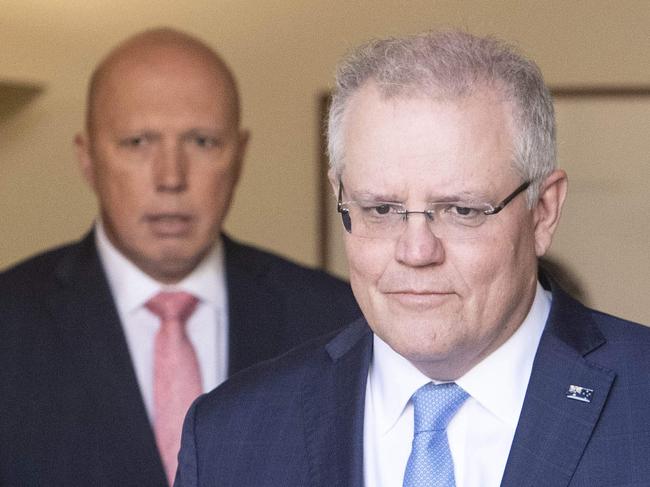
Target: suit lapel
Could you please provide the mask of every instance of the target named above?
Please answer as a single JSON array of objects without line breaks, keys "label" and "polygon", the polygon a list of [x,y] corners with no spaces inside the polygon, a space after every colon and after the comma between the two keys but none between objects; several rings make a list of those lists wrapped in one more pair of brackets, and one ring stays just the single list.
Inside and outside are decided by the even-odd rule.
[{"label": "suit lapel", "polygon": [[332,486],[363,487],[363,433],[365,394],[368,371],[372,353],[372,335],[364,320],[358,320],[327,345],[328,363],[320,367],[315,367],[311,376],[306,377],[303,399],[306,434],[306,445],[310,477],[309,486]]},{"label": "suit lapel", "polygon": [[[271,358],[277,354],[282,336],[282,313],[281,301],[267,282],[266,276],[268,272],[267,265],[259,261],[256,255],[224,236],[224,240],[229,319],[229,375],[264,359]],[[264,319],[260,320],[262,314]]]},{"label": "suit lapel", "polygon": [[[520,487],[538,485],[541,478],[545,485],[561,487],[569,484],[600,415],[615,377],[614,372],[591,364],[584,356],[604,344],[604,339],[584,308],[561,291],[554,289],[552,309],[536,355],[522,410],[501,485],[505,487]],[[571,386],[578,386],[593,390],[590,403],[566,397]]]},{"label": "suit lapel", "polygon": [[92,417],[95,424],[83,426],[95,429],[97,434],[103,434],[102,464],[108,469],[116,467],[133,466],[133,472],[104,472],[108,477],[142,479],[141,485],[164,485],[165,481],[153,434],[141,395],[117,311],[104,273],[94,245],[94,237],[91,233],[78,247],[78,251],[67,257],[58,268],[57,277],[60,283],[59,294],[50,295],[48,304],[52,312],[52,318],[62,331],[61,336],[73,362],[75,370],[79,372],[79,386],[86,390],[88,404],[94,413]]}]

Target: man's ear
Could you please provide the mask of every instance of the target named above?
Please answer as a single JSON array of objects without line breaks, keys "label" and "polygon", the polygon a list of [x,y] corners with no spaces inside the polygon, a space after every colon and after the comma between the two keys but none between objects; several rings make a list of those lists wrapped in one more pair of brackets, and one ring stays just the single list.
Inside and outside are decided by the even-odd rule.
[{"label": "man's ear", "polygon": [[543,256],[551,245],[552,239],[560,219],[562,209],[567,193],[567,176],[564,170],[557,169],[547,177],[541,185],[538,200],[533,210],[534,218],[535,249],[538,257]]},{"label": "man's ear", "polygon": [[250,138],[250,131],[245,129],[241,129],[238,134],[237,149],[237,153],[235,163],[235,184],[237,183],[241,175],[244,161]]},{"label": "man's ear", "polygon": [[75,150],[79,167],[84,178],[91,188],[95,191],[96,185],[95,170],[91,153],[89,137],[86,133],[78,133],[74,139]]},{"label": "man's ear", "polygon": [[330,168],[327,174],[329,181],[333,191],[334,196],[337,197],[339,191],[340,179],[335,170],[331,167]]}]

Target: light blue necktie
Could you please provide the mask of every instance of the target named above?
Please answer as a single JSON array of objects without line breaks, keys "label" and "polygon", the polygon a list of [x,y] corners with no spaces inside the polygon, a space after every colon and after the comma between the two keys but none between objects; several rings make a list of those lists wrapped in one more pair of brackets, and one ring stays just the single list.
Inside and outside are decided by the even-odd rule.
[{"label": "light blue necktie", "polygon": [[403,487],[455,487],[454,467],[448,443],[446,429],[449,422],[469,395],[455,383],[446,383],[437,385],[430,383],[417,390],[411,398],[414,408],[414,435],[411,452],[404,476]]}]

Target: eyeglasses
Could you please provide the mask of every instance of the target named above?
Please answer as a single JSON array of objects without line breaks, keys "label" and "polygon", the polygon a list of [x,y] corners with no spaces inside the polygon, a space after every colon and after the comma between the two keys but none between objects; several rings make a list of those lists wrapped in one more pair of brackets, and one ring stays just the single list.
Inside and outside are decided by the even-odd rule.
[{"label": "eyeglasses", "polygon": [[530,186],[530,181],[524,182],[496,206],[487,203],[465,202],[460,201],[431,203],[422,211],[409,211],[402,204],[385,202],[356,200],[342,201],[344,187],[340,178],[339,186],[337,210],[341,215],[343,224],[347,232],[355,236],[370,238],[396,238],[400,236],[406,227],[409,215],[416,214],[423,214],[426,218],[432,233],[437,237],[443,239],[459,239],[474,238],[480,235],[478,228],[486,221],[488,216],[497,214],[502,210],[518,195]]}]

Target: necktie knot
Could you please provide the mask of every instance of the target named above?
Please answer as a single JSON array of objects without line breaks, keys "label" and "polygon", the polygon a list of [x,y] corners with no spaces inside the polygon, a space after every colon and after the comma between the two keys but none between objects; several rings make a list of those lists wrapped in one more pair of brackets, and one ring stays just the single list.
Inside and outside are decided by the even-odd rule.
[{"label": "necktie knot", "polygon": [[446,430],[448,423],[468,397],[467,393],[455,383],[451,383],[437,384],[429,383],[416,391],[412,398],[414,409],[414,425],[416,434],[425,431],[442,431]]},{"label": "necktie knot", "polygon": [[146,306],[149,310],[160,318],[163,322],[174,321],[179,321],[183,323],[191,316],[198,302],[197,297],[185,292],[160,292],[148,301],[147,300]]}]

